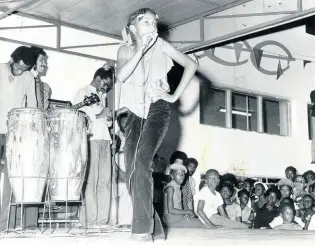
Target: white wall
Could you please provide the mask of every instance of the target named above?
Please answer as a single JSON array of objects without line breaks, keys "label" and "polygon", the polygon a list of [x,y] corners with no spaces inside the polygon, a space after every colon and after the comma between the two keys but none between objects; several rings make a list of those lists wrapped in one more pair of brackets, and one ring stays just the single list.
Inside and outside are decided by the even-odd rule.
[{"label": "white wall", "polygon": [[[276,75],[270,76],[260,72],[250,63],[250,52],[241,52],[240,61],[249,59],[246,64],[234,67],[221,65],[206,57],[199,60],[200,64],[200,71],[209,79],[209,83],[238,90],[256,92],[260,94],[288,99],[291,104],[291,136],[286,137],[211,126],[199,125],[199,107],[196,107],[191,115],[179,118],[182,135],[179,141],[178,149],[184,151],[190,156],[196,157],[200,163],[199,172],[204,172],[208,169],[214,168],[221,172],[232,172],[239,175],[270,176],[284,176],[284,169],[290,165],[296,166],[300,173],[313,168],[310,164],[311,160],[311,142],[308,138],[307,105],[310,91],[314,89],[315,63],[307,64],[304,70],[302,60],[290,62],[290,68],[276,81]],[[309,60],[314,60],[314,37],[305,33],[305,26],[290,30],[247,40],[252,47],[263,40],[275,40],[285,45],[290,51],[293,56],[300,59],[304,57]],[[199,83],[195,77],[181,98],[181,111],[188,111],[194,104],[199,94]],[[214,54],[226,61],[236,61],[235,51],[217,47]],[[276,71],[278,59],[263,58],[261,64],[263,68]],[[286,55],[281,49],[266,45],[263,49],[281,55]],[[165,142],[162,151],[166,151],[169,143]],[[283,68],[287,65],[287,61],[282,60],[281,64]]]}]

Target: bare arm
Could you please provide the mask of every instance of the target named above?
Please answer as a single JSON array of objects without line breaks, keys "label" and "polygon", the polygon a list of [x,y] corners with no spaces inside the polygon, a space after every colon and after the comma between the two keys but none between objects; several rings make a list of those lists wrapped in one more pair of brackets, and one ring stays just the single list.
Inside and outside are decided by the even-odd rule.
[{"label": "bare arm", "polygon": [[176,90],[172,96],[171,101],[171,102],[175,102],[181,95],[188,85],[192,79],[197,69],[197,64],[191,59],[187,56],[176,49],[169,43],[165,41],[163,41],[163,52],[173,60],[179,64],[184,67],[184,72],[180,82]]},{"label": "bare arm", "polygon": [[212,228],[217,226],[213,224],[209,219],[204,212],[205,201],[203,200],[199,200],[198,202],[197,213],[208,226]]},{"label": "bare arm", "polygon": [[229,218],[226,213],[225,209],[223,205],[220,205],[217,209],[220,215],[221,216],[222,216],[229,219]]},{"label": "bare arm", "polygon": [[182,210],[174,208],[174,204],[173,199],[174,190],[173,187],[167,187],[166,191],[165,189],[165,194],[167,194],[167,203],[168,213],[175,215],[186,215],[192,212],[187,210]]},{"label": "bare arm", "polygon": [[128,79],[135,69],[140,61],[144,53],[145,47],[143,46],[129,59],[128,60],[127,55],[129,51],[127,46],[121,46],[118,51],[117,60],[117,68],[116,77],[119,83],[120,82],[124,82]]}]

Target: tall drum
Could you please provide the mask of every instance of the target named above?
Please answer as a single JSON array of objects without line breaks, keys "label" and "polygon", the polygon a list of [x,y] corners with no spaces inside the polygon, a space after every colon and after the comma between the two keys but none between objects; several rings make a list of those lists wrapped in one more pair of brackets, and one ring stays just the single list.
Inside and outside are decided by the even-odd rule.
[{"label": "tall drum", "polygon": [[79,200],[83,184],[86,169],[88,149],[87,144],[87,134],[85,114],[76,110],[68,109],[56,109],[49,111],[48,116],[50,151],[49,183],[48,187],[52,201]]},{"label": "tall drum", "polygon": [[41,202],[46,181],[49,164],[49,146],[47,128],[46,115],[44,111],[36,108],[16,108],[18,109],[13,109],[8,113],[7,130],[8,128],[6,143],[6,154],[8,169],[8,175],[15,199],[17,203],[24,203]]}]

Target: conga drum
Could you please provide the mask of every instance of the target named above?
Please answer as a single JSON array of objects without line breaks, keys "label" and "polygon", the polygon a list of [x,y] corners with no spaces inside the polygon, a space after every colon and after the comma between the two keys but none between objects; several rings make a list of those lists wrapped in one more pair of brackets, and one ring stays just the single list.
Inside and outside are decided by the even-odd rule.
[{"label": "conga drum", "polygon": [[6,154],[8,169],[8,175],[16,203],[32,203],[41,202],[46,182],[49,164],[49,147],[47,127],[46,114],[44,110],[33,108],[17,108],[11,110],[8,114],[7,127]]},{"label": "conga drum", "polygon": [[48,112],[49,139],[50,143],[49,148],[50,155],[49,176],[49,182],[48,187],[51,200],[56,201],[64,201],[68,200],[79,201],[84,179],[87,163],[88,146],[87,145],[87,131],[85,114],[76,110],[57,108]]}]

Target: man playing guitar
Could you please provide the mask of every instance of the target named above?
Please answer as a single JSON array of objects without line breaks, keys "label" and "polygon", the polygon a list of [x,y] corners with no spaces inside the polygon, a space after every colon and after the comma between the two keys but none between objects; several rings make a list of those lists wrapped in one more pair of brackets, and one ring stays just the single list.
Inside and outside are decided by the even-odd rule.
[{"label": "man playing guitar", "polygon": [[[112,126],[111,111],[107,108],[106,94],[113,85],[112,76],[112,71],[99,68],[95,73],[92,82],[85,87],[79,90],[74,99],[74,103],[77,104],[83,101],[92,94],[97,94],[100,100],[98,103],[80,108],[80,110],[85,112],[89,118],[91,124],[90,129],[90,133],[88,145],[89,149],[89,156],[87,170],[87,179],[84,192],[86,203],[86,216],[87,226],[90,228],[100,228],[108,223],[110,217],[111,193],[111,151],[110,146],[111,142],[111,138],[108,127]],[[83,215],[81,210],[80,219],[81,225],[83,225]]]}]

